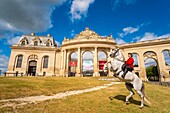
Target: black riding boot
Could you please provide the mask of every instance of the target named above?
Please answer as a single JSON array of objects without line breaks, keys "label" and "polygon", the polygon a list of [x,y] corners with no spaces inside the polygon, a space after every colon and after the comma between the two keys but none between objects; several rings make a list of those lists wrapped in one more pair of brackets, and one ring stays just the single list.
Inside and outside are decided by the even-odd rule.
[{"label": "black riding boot", "polygon": [[129,66],[126,65],[124,71],[123,76],[122,74],[122,78],[124,78],[128,71],[132,71],[133,69]]}]

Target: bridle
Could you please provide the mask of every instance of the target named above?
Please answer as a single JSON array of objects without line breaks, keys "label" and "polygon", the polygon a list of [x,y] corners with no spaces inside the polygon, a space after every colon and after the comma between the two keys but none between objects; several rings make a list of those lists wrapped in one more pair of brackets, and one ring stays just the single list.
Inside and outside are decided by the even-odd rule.
[{"label": "bridle", "polygon": [[[125,62],[121,60],[117,58],[115,58],[119,55],[118,51],[119,53],[119,49],[117,49],[113,54],[113,58],[121,62]],[[115,54],[118,53],[118,55]]]}]

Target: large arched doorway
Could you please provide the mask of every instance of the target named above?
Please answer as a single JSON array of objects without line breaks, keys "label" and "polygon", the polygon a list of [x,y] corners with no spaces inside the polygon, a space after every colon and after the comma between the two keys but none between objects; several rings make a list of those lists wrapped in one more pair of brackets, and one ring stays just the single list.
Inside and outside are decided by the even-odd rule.
[{"label": "large arched doorway", "polygon": [[94,71],[93,64],[93,53],[89,51],[87,51],[83,53],[82,64],[82,72],[83,76],[93,76]]},{"label": "large arched doorway", "polygon": [[36,72],[37,66],[38,56],[34,54],[33,54],[29,56],[28,59],[28,63],[27,67],[28,65],[27,70],[27,75],[34,76],[36,76]]},{"label": "large arched doorway", "polygon": [[144,55],[145,59],[144,63],[145,61],[146,74],[149,81],[159,81],[159,74],[160,76],[159,71],[159,65],[158,65],[156,53],[152,52],[146,52]]},{"label": "large arched doorway", "polygon": [[68,76],[72,77],[70,76],[75,76],[77,67],[77,61],[78,57],[76,52],[72,52],[69,57],[69,62],[68,75]]},{"label": "large arched doorway", "polygon": [[107,56],[105,52],[101,51],[99,52],[98,53],[98,60],[99,72],[100,76],[107,76],[106,72],[105,74],[103,70],[104,65],[107,61]]},{"label": "large arched doorway", "polygon": [[36,70],[37,66],[37,62],[38,61],[33,60],[29,61],[28,72],[28,74],[32,76],[36,76]]}]

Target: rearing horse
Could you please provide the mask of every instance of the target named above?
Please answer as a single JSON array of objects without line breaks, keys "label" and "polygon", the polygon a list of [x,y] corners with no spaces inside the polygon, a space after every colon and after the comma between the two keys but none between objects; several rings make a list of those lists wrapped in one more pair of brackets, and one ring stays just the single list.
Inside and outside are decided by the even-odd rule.
[{"label": "rearing horse", "polygon": [[146,96],[144,92],[144,85],[141,79],[135,74],[129,71],[126,74],[124,78],[122,78],[123,71],[122,68],[123,64],[125,63],[124,58],[124,57],[120,51],[118,47],[117,49],[113,50],[110,55],[110,56],[112,59],[111,61],[106,63],[104,66],[104,72],[107,72],[108,70],[109,69],[114,72],[114,76],[125,82],[126,87],[130,93],[131,94],[126,97],[126,101],[125,101],[127,105],[129,102],[129,98],[130,98],[135,94],[132,89],[133,87],[135,91],[140,95],[141,99],[141,103],[140,108],[143,108],[144,104],[144,99],[149,105],[150,103],[146,98]]}]

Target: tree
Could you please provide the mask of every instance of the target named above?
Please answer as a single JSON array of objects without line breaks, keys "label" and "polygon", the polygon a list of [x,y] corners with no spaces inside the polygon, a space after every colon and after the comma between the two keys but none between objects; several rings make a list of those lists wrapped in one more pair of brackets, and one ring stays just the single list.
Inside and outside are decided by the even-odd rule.
[{"label": "tree", "polygon": [[158,73],[157,66],[151,65],[153,66],[148,66],[150,67],[146,68],[146,73],[149,80],[157,80],[156,77],[158,77]]}]

